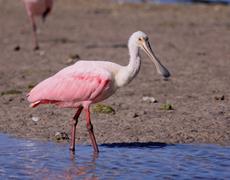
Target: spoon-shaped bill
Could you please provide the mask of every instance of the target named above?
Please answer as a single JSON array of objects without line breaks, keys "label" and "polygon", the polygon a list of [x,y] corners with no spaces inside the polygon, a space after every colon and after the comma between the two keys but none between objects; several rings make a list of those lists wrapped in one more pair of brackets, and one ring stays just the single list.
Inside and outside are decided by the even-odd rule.
[{"label": "spoon-shaped bill", "polygon": [[166,78],[170,77],[170,73],[167,69],[167,68],[163,66],[159,60],[158,60],[153,51],[151,47],[149,42],[146,39],[142,45],[142,47],[143,49],[153,62],[155,65],[158,73],[165,77]]}]

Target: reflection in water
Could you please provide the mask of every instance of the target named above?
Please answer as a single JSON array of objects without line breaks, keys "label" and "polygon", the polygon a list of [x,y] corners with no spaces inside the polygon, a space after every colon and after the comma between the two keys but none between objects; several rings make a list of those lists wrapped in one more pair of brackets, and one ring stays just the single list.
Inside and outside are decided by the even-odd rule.
[{"label": "reflection in water", "polygon": [[89,158],[86,162],[82,163],[78,162],[77,156],[72,152],[70,150],[69,155],[70,153],[71,166],[63,173],[62,177],[64,177],[69,180],[71,180],[77,177],[88,177],[93,180],[97,180],[98,178],[96,174],[95,175],[96,165],[96,159],[97,159],[99,154],[94,153],[90,153],[88,154]]},{"label": "reflection in water", "polygon": [[209,179],[230,179],[230,174],[229,170],[230,164],[230,148],[212,145],[169,145],[162,143],[141,143],[137,142],[131,143],[122,143],[104,144],[100,146],[101,153],[98,156],[93,154],[91,146],[77,145],[76,155],[72,154],[68,149],[68,144],[57,144],[49,142],[44,142],[11,138],[4,135],[0,135],[0,175],[1,179],[66,179],[70,180],[77,179],[157,179],[196,179],[200,178]]}]

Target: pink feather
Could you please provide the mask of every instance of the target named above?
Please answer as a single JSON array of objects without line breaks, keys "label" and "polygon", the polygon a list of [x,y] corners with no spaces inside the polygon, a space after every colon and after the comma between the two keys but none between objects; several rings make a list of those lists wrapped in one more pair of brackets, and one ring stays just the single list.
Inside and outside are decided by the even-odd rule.
[{"label": "pink feather", "polygon": [[53,103],[63,107],[77,107],[85,102],[89,102],[91,103],[99,101],[107,98],[106,93],[110,87],[111,75],[106,69],[102,68],[97,68],[90,66],[85,67],[84,61],[82,61],[63,69],[53,76],[43,81],[33,88],[28,95],[28,100],[31,104],[32,107],[42,104]]},{"label": "pink feather", "polygon": [[24,3],[28,14],[29,16],[31,15],[35,16],[39,16],[43,14],[46,9],[50,9],[51,11],[53,4],[53,0],[23,0]]}]

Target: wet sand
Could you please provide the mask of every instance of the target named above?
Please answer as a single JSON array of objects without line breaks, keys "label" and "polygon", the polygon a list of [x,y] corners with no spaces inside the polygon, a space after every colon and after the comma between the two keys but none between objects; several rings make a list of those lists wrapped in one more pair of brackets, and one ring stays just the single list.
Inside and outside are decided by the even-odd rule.
[{"label": "wet sand", "polygon": [[[33,45],[31,28],[22,3],[18,1],[0,0],[0,85],[0,132],[33,139],[55,140],[55,133],[60,132],[70,133],[69,121],[76,111],[72,109],[61,109],[47,104],[34,109],[30,108],[25,96],[31,87],[71,63],[68,60],[71,55],[79,55],[81,59],[100,60],[108,60],[124,65],[128,63],[128,53],[126,45],[129,36],[138,29],[147,33],[155,52],[164,65],[171,71],[172,77],[167,81],[163,80],[161,76],[156,73],[156,69],[146,55],[142,53],[142,66],[139,74],[129,85],[119,90],[103,103],[110,106],[115,110],[115,114],[92,113],[92,121],[98,143],[131,142],[195,143],[212,143],[224,145],[230,145],[230,85],[229,81],[230,73],[230,21],[230,6],[224,6],[192,5],[188,6],[178,5],[137,5],[126,4],[120,5],[100,0],[89,3],[83,1],[67,0],[63,1],[58,0],[46,23],[42,24],[39,18],[39,38],[41,50],[36,52],[32,51]],[[82,114],[77,129],[77,143],[89,143],[84,113]],[[159,102],[155,103],[145,102],[141,99],[145,96],[154,97]],[[166,103],[172,105],[173,109],[168,110],[161,107]]]}]

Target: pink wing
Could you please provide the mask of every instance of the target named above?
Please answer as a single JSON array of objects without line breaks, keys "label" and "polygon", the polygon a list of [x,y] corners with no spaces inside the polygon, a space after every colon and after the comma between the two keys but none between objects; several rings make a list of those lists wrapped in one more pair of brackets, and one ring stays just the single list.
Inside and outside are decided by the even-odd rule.
[{"label": "pink wing", "polygon": [[108,72],[104,72],[107,70],[101,69],[98,73],[98,70],[91,73],[90,72],[84,73],[69,73],[68,69],[64,69],[52,77],[51,77],[43,81],[33,88],[28,95],[28,102],[34,103],[34,107],[40,103],[65,102],[73,102],[92,101],[101,94],[105,90],[109,88],[109,82],[111,81],[111,77]]}]

